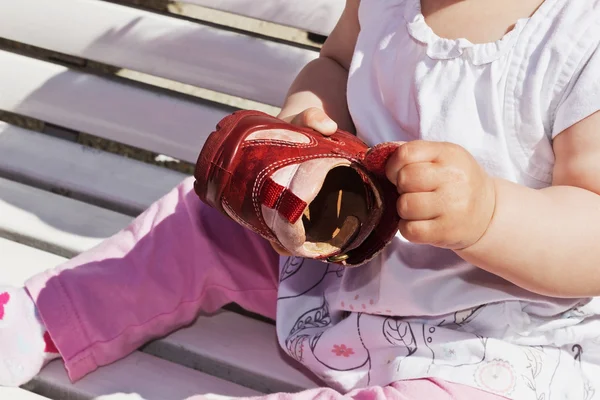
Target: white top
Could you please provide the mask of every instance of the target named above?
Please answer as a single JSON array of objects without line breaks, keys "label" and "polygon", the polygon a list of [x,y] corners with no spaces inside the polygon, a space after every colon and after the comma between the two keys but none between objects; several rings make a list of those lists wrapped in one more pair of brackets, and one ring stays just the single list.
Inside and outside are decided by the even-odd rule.
[{"label": "white top", "polygon": [[[599,300],[558,300],[535,295],[463,261],[451,251],[406,242],[399,234],[383,254],[369,264],[352,270],[295,258],[282,261],[277,333],[284,349],[330,384],[343,391],[368,385],[385,385],[399,379],[436,377],[480,388],[515,399],[569,398],[578,399],[600,398],[600,318],[585,318],[600,314]],[[348,104],[360,137],[369,144],[419,139],[454,142],[465,147],[490,174],[537,189],[550,186],[554,159],[551,142],[556,134],[600,109],[600,0],[546,0],[531,18],[519,20],[513,30],[495,43],[473,44],[466,39],[450,40],[438,37],[425,22],[418,0],[362,0],[359,13],[361,27],[348,82]]]}]

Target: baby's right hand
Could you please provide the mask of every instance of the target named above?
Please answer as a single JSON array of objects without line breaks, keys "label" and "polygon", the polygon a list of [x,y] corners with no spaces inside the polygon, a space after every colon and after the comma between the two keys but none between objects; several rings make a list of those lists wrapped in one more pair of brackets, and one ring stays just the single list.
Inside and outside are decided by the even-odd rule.
[{"label": "baby's right hand", "polygon": [[281,117],[281,113],[279,118],[294,125],[313,129],[318,132],[326,136],[329,136],[336,132],[338,128],[337,123],[330,118],[323,110],[316,107],[311,107],[295,115],[285,117]]},{"label": "baby's right hand", "polygon": [[[285,117],[281,117],[281,113],[279,118],[294,125],[313,129],[318,132],[326,136],[330,136],[337,131],[337,124],[322,110],[315,107],[311,107],[298,114]],[[291,254],[284,248],[275,242],[271,242],[273,249],[282,256],[290,256]]]}]

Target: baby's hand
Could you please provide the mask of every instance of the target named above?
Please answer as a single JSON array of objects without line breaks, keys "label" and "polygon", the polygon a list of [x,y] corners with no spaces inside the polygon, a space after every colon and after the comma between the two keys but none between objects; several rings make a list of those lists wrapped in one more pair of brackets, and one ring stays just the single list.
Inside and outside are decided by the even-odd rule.
[{"label": "baby's hand", "polygon": [[336,132],[338,127],[335,121],[333,121],[323,110],[313,107],[305,110],[298,114],[286,117],[280,118],[294,125],[303,127],[310,128],[326,136],[329,136]]},{"label": "baby's hand", "polygon": [[413,141],[401,145],[387,163],[386,174],[389,180],[397,186],[400,196],[396,207],[402,220],[399,227],[401,234],[410,242],[457,250],[463,249],[474,244],[483,236],[491,221],[495,206],[495,187],[493,179],[485,172],[467,150],[455,144],[423,141]]}]

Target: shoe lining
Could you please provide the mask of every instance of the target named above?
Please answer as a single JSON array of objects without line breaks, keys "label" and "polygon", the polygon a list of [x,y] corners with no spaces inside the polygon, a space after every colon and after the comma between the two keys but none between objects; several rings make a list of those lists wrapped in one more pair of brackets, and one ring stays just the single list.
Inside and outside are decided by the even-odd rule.
[{"label": "shoe lining", "polygon": [[329,171],[319,192],[307,209],[303,216],[303,221],[307,242],[312,243],[312,247],[324,250],[331,247],[339,249],[351,240],[360,228],[361,223],[367,219],[368,215],[367,198],[369,190],[356,170],[347,166],[339,166]]}]

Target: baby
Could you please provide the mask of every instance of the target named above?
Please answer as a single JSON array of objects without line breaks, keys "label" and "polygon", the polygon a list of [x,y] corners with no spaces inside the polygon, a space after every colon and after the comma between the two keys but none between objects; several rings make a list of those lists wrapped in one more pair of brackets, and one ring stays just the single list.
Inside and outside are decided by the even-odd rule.
[{"label": "baby", "polygon": [[[279,118],[330,135],[339,127],[353,132],[370,145],[387,142],[402,143],[386,165],[386,176],[398,188],[399,233],[380,255],[366,265],[350,269],[313,260],[279,256],[265,240],[201,203],[194,191],[191,177],[149,208],[127,228],[95,248],[46,273],[31,278],[24,288],[0,287],[0,385],[19,385],[34,377],[47,360],[61,356],[73,381],[130,353],[144,343],[191,322],[199,312],[213,312],[229,301],[276,320],[280,346],[293,358],[306,366],[329,387],[297,394],[298,399],[352,397],[411,399],[600,399],[600,283],[600,147],[600,0],[348,0],[344,14],[322,49],[320,58],[308,64],[294,81]],[[28,352],[15,345],[18,339],[30,343]],[[230,243],[236,243],[236,253],[228,251]]]}]

